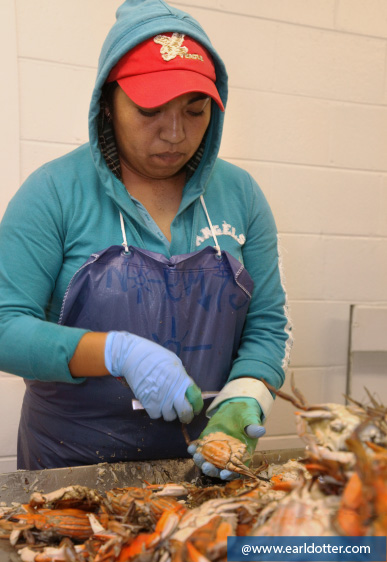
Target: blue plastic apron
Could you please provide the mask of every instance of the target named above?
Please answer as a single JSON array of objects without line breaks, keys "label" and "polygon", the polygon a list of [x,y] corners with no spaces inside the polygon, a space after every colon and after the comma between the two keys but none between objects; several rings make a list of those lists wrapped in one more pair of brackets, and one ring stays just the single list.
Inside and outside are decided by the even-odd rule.
[{"label": "blue plastic apron", "polygon": [[[220,250],[202,198],[203,205],[215,240],[215,247],[207,247],[200,251],[168,258],[160,254],[127,245],[123,220],[121,219],[124,241],[123,246],[112,246],[92,255],[73,277],[65,294],[59,324],[99,331],[124,330],[149,339],[175,352],[181,359],[188,373],[202,390],[219,390],[224,386],[237,353],[254,283],[242,265],[228,253]],[[133,395],[131,389],[112,376],[88,378],[80,384],[27,381],[18,436],[18,468],[37,469],[134,460],[146,460],[188,456],[179,421],[151,420],[145,410],[132,410]],[[207,422],[204,409],[187,428],[192,439],[197,438]]]}]

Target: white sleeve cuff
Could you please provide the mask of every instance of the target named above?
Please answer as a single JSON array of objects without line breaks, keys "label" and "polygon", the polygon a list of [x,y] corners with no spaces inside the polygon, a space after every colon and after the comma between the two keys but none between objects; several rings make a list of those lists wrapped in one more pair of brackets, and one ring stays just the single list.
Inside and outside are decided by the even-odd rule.
[{"label": "white sleeve cuff", "polygon": [[213,401],[208,408],[206,412],[207,417],[211,417],[215,412],[214,410],[223,402],[231,398],[239,398],[247,397],[256,399],[260,406],[264,417],[262,421],[264,421],[269,415],[274,402],[272,395],[265,385],[260,381],[256,379],[246,377],[244,378],[234,379],[226,384]]}]

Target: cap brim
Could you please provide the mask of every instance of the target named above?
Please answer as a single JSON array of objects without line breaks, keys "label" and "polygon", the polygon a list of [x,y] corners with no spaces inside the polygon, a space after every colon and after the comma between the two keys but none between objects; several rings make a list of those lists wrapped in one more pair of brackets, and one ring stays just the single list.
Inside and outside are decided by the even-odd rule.
[{"label": "cap brim", "polygon": [[222,111],[224,111],[224,107],[214,82],[205,76],[196,72],[184,70],[163,70],[165,71],[144,74],[117,79],[120,86],[133,102],[141,107],[148,108],[153,108],[165,104],[179,96],[192,92],[198,92],[209,95],[217,104]]}]

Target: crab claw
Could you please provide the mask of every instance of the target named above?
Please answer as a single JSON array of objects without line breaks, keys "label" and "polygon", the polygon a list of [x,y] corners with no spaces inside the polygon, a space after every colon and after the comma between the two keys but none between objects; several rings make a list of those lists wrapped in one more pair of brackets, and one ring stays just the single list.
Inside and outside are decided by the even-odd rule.
[{"label": "crab claw", "polygon": [[238,478],[241,476],[235,472],[230,470],[217,468],[214,464],[206,460],[202,453],[196,452],[198,447],[193,443],[189,445],[187,450],[193,457],[195,464],[202,470],[203,474],[210,477],[217,478],[230,481]]}]

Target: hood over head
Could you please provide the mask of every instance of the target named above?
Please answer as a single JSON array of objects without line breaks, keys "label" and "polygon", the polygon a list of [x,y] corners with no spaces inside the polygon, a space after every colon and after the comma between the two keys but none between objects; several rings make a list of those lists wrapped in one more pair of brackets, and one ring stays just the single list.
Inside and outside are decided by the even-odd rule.
[{"label": "hood over head", "polygon": [[[204,74],[200,78],[203,90],[215,100],[212,105],[211,121],[207,131],[204,152],[199,165],[194,175],[196,190],[202,192],[216,160],[220,144],[224,115],[222,108],[227,103],[227,74],[223,62],[213,47],[208,37],[198,22],[190,15],[172,7],[162,0],[126,0],[116,11],[116,21],[106,38],[101,51],[96,79],[89,112],[89,136],[92,155],[99,175],[106,188],[118,203],[123,196],[117,192],[117,186],[100,150],[98,124],[101,105],[101,89],[109,79],[118,79],[114,74],[120,65],[116,66],[128,52],[148,40],[160,35],[172,36],[172,34],[188,36],[188,40],[192,40],[191,45],[200,45],[203,53],[209,53],[212,67],[216,77],[215,85],[211,91],[209,82],[213,80],[210,65],[206,67]],[[187,78],[188,68],[176,69],[183,72]]]}]

